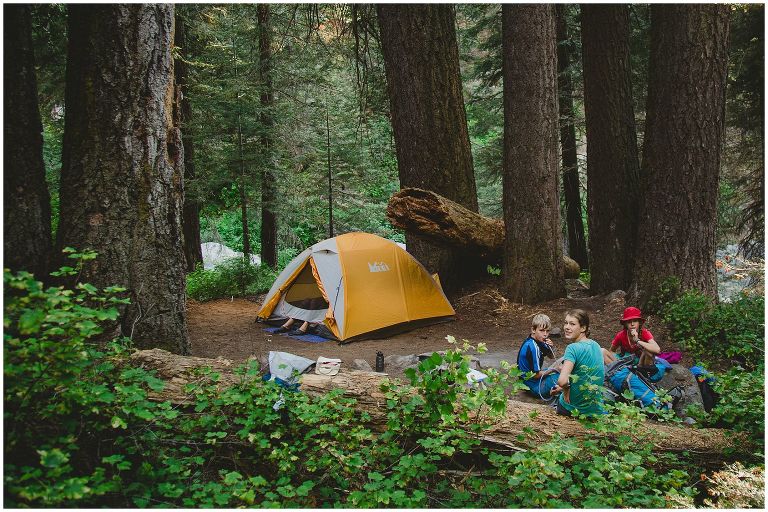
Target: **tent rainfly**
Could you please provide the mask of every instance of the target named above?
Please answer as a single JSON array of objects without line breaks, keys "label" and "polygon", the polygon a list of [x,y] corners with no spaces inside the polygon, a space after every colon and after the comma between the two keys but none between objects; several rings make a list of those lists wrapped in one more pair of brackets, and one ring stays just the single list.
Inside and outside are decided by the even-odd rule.
[{"label": "tent rainfly", "polygon": [[419,326],[451,320],[455,312],[445,296],[437,279],[432,277],[418,261],[396,243],[372,234],[356,232],[321,241],[302,252],[285,267],[272,286],[258,314],[258,320],[270,322],[292,318],[324,325],[340,342],[381,336]]}]

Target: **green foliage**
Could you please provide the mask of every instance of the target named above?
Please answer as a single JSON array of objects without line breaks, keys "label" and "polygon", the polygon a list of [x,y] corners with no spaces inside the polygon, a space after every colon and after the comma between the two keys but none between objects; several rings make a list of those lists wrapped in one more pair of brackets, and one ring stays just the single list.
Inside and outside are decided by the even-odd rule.
[{"label": "green foliage", "polygon": [[750,370],[755,368],[762,363],[764,356],[764,313],[765,297],[740,295],[735,301],[716,304],[711,298],[695,290],[688,290],[663,308],[662,317],[669,327],[671,336],[690,350],[697,354],[710,359],[719,359],[725,357],[736,360]]},{"label": "green foliage", "polygon": [[709,415],[699,418],[706,425],[723,426],[746,432],[757,446],[764,446],[764,395],[762,391],[765,376],[764,353],[765,326],[764,322],[765,300],[763,296],[740,295],[734,301],[715,304],[711,298],[693,289],[679,293],[679,281],[668,280],[663,283],[656,298],[662,317],[669,329],[671,337],[702,360],[704,367],[721,366],[724,359],[732,362],[724,372],[716,375],[714,389],[720,395],[720,399]]},{"label": "green foliage", "polygon": [[720,395],[718,402],[705,420],[706,425],[724,426],[747,433],[757,446],[764,446],[765,420],[765,398],[763,393],[765,377],[764,365],[761,361],[757,368],[748,369],[738,366],[729,368],[723,373],[717,374],[714,386],[715,391]]},{"label": "green foliage", "polygon": [[[127,301],[118,296],[125,290],[115,287],[99,290],[90,285],[78,283],[74,289],[51,287],[46,289],[27,272],[13,274],[4,270],[4,416],[5,434],[4,469],[5,505],[13,507],[32,505],[50,507],[70,506],[74,503],[88,504],[120,489],[116,472],[92,456],[99,451],[107,457],[112,449],[109,444],[99,447],[94,440],[114,437],[114,430],[129,422],[154,416],[155,404],[146,401],[146,387],[162,388],[162,382],[139,369],[120,370],[116,357],[125,358],[124,342],[99,347],[93,343],[118,317],[117,306]],[[57,275],[77,275],[81,263],[94,257],[93,253],[80,254],[70,250],[70,257],[80,261],[73,267],[63,268]]]},{"label": "green foliage", "polygon": [[266,265],[253,265],[242,258],[232,258],[223,262],[212,269],[204,269],[200,264],[194,271],[187,275],[187,293],[190,298],[200,301],[205,301],[225,297],[254,295],[268,291],[277,276],[278,272],[274,271]]},{"label": "green foliage", "polygon": [[[621,404],[614,415],[586,423],[604,435],[591,439],[553,439],[545,444],[524,434],[515,441],[521,450],[506,454],[481,446],[480,436],[506,411],[506,392],[521,389],[520,371],[505,364],[499,371],[488,370],[487,384],[469,384],[467,379],[469,343],[425,359],[409,375],[412,386],[385,380],[379,410],[364,412],[338,390],[316,397],[290,391],[260,379],[258,365],[254,360],[237,369],[235,384],[219,389],[221,376],[205,368],[185,387],[192,400],[186,407],[148,400],[149,392],[162,390],[163,382],[144,370],[127,365],[127,346],[120,341],[100,349],[90,341],[103,332],[102,323],[117,320],[115,288],[102,293],[87,284],[72,290],[53,288],[45,290],[27,274],[6,275],[5,348],[5,504],[20,507],[169,507],[204,508],[267,507],[312,508],[323,506],[367,508],[486,507],[662,507],[670,500],[692,497],[682,458],[653,455],[649,442],[635,436],[644,412]],[[386,423],[386,429],[374,432],[369,426],[373,413]],[[64,273],[77,273],[75,266]]]},{"label": "green foliage", "polygon": [[[239,209],[235,210],[225,209],[219,212],[217,211],[201,216],[200,220],[201,238],[202,242],[214,241],[220,243],[238,252],[243,252],[243,230],[242,217]],[[251,250],[251,254],[260,254],[260,225],[249,219],[248,225]],[[217,210],[214,208],[208,208],[208,210]]]},{"label": "green foliage", "polygon": [[672,276],[674,277],[669,277],[662,281],[655,293],[650,297],[645,306],[646,314],[661,314],[666,305],[678,298],[681,292],[681,282],[678,277]]},{"label": "green foliage", "polygon": [[669,325],[671,337],[690,349],[700,349],[706,346],[704,339],[697,339],[697,328],[705,315],[711,311],[714,306],[714,299],[696,290],[687,290],[672,302],[666,305],[662,312],[662,318]]}]

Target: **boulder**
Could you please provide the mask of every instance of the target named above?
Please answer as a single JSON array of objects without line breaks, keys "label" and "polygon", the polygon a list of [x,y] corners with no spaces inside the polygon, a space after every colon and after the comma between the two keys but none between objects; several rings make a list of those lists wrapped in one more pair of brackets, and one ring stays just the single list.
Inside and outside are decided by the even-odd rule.
[{"label": "boulder", "polygon": [[624,290],[617,289],[605,295],[605,302],[611,302],[625,299],[627,294]]},{"label": "boulder", "polygon": [[350,365],[352,369],[366,371],[373,371],[372,367],[370,365],[366,360],[362,359],[354,359],[354,360],[351,365]]},{"label": "boulder", "polygon": [[703,403],[700,391],[695,376],[684,366],[677,364],[673,364],[671,369],[667,371],[664,377],[657,384],[659,388],[669,390],[676,386],[680,386],[683,390],[681,399],[675,407],[675,413],[680,417],[688,416],[685,412],[687,407],[693,405],[703,409]]},{"label": "boulder", "polygon": [[384,358],[384,372],[398,371],[396,370],[402,371],[408,368],[416,367],[420,361],[416,355],[391,355]]},{"label": "boulder", "polygon": [[565,278],[578,279],[581,270],[579,264],[574,260],[566,255],[563,255]]}]

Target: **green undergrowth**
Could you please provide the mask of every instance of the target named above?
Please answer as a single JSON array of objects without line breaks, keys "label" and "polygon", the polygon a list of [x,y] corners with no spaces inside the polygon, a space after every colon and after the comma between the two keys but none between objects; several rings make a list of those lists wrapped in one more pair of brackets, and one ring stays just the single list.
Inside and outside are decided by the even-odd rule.
[{"label": "green undergrowth", "polygon": [[362,508],[631,507],[653,508],[693,502],[701,469],[684,456],[652,452],[651,440],[637,435],[645,412],[625,404],[616,405],[613,414],[595,421],[581,420],[596,434],[582,439],[555,437],[545,440],[530,428],[501,444],[486,437],[487,427],[505,415],[507,393],[521,388],[520,373],[514,366],[488,371],[488,386],[468,385],[469,350],[484,348],[457,343],[444,354],[433,354],[407,375],[410,382],[384,381],[379,398],[358,404],[337,390],[318,397],[290,391],[260,379],[260,369],[254,360],[235,370],[236,384],[219,389],[220,375],[203,368],[186,388],[192,399],[183,405],[150,399],[153,393],[162,392],[165,383],[152,372],[129,364],[130,339],[119,339],[99,346],[93,342],[103,334],[104,327],[117,319],[120,288],[100,290],[84,283],[71,290],[60,287],[45,288],[29,274],[4,272],[5,448],[4,466],[5,506],[13,507],[278,507],[301,508],[348,507]]},{"label": "green undergrowth", "polygon": [[715,379],[713,387],[720,396],[719,401],[710,414],[700,419],[705,425],[730,428],[747,433],[757,446],[764,447],[765,405],[764,385],[765,377],[765,298],[761,295],[741,294],[731,301],[717,303],[711,298],[696,290],[681,291],[679,280],[672,278],[663,283],[652,304],[668,327],[671,338],[696,357],[700,365],[709,369],[717,368],[722,370],[713,372]]},{"label": "green undergrowth", "polygon": [[236,258],[228,259],[211,269],[204,269],[201,264],[192,272],[187,275],[187,293],[190,298],[200,301],[205,301],[227,297],[240,297],[254,295],[267,292],[282,269],[297,255],[297,251],[292,249],[279,251],[278,258],[278,270],[272,269],[266,265],[253,265],[243,258]]}]

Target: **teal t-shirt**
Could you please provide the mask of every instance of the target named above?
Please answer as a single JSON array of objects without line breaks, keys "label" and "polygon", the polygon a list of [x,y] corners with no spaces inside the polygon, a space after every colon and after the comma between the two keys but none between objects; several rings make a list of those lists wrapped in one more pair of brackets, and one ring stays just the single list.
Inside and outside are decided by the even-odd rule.
[{"label": "teal t-shirt", "polygon": [[[576,379],[571,378],[570,396],[570,403],[565,403],[564,394],[560,395],[560,404],[566,409],[572,412],[577,409],[580,414],[589,415],[604,414],[602,388],[604,381],[604,367],[602,355],[599,344],[593,340],[589,339],[567,345],[563,358],[574,363],[572,374]],[[597,390],[593,390],[586,388],[590,383],[599,386]]]}]

